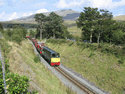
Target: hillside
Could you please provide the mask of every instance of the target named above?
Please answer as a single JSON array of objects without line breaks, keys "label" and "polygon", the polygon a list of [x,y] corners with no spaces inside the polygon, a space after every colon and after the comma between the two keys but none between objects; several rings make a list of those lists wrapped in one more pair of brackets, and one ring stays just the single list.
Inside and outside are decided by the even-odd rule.
[{"label": "hillside", "polygon": [[[125,60],[123,64],[120,64],[119,62],[120,58],[116,57],[115,54],[110,53],[109,50],[111,50],[111,49],[118,52],[118,50],[122,50],[120,51],[123,52],[123,49],[119,49],[121,48],[108,44],[104,44],[102,47],[104,48],[98,48],[98,44],[89,44],[78,42],[74,42],[66,40],[47,40],[46,44],[47,46],[55,51],[59,52],[61,56],[61,63],[67,67],[69,68],[78,73],[89,80],[89,81],[94,83],[102,89],[107,91],[112,94],[125,94],[125,73]],[[106,50],[104,51],[105,48],[108,49],[106,53]]]},{"label": "hillside", "polygon": [[120,21],[125,21],[125,15],[119,15],[121,16],[117,16],[112,19]]},{"label": "hillside", "polygon": [[[47,67],[45,67],[43,63],[40,62],[38,57],[35,55],[33,46],[32,46],[31,42],[27,39],[23,40],[21,44],[22,45],[19,45],[11,41],[8,41],[3,38],[4,39],[0,39],[0,44],[4,44],[4,46],[2,45],[1,47],[6,47],[1,49],[4,49],[4,54],[6,54],[8,61],[9,67],[8,67],[11,73],[18,74],[21,76],[25,76],[29,78],[29,84],[28,91],[31,92],[34,90],[37,90],[38,92],[37,94],[69,94],[69,92],[71,92],[69,88],[65,86],[64,85],[60,80],[47,69]],[[37,93],[29,93],[31,94],[35,94]],[[7,75],[7,70],[6,72],[6,77]],[[9,94],[12,94],[10,91]],[[19,94],[23,94],[21,93],[19,92]],[[12,92],[15,94],[17,93]],[[7,51],[10,50],[10,52]],[[72,94],[74,94],[73,91]],[[4,58],[5,60],[5,55]],[[26,94],[25,92],[24,94]],[[8,83],[7,84],[8,86]],[[14,88],[14,85],[13,86]]]}]

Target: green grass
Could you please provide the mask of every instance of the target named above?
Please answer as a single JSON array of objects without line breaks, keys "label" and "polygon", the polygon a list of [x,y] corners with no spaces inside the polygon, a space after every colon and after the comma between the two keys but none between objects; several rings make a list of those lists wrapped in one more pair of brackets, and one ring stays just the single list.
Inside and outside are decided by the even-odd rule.
[{"label": "green grass", "polygon": [[81,31],[82,33],[81,29],[77,28],[76,21],[64,21],[64,23],[63,23],[67,28],[70,33],[75,36],[79,36],[80,38],[81,34]]},{"label": "green grass", "polygon": [[[95,49],[96,50],[92,50],[88,47],[86,47],[78,46],[77,44],[70,41],[68,41],[64,43],[60,41],[61,42],[51,43],[53,42],[48,42],[45,44],[52,49],[60,53],[61,57],[61,63],[62,63],[66,66],[72,69],[81,74],[90,81],[94,83],[101,88],[107,91],[108,91],[113,94],[123,94],[122,90],[123,91],[125,91],[125,63],[124,61],[118,61],[121,59],[119,58],[118,58],[114,55],[106,53],[102,53],[99,51]],[[124,64],[119,64],[119,62],[120,62]],[[95,45],[97,44],[92,44]]]},{"label": "green grass", "polygon": [[76,36],[81,37],[81,33],[82,31],[78,28],[75,26],[71,26],[73,27],[68,27],[68,31],[74,36]]},{"label": "green grass", "polygon": [[[42,63],[38,62],[38,57],[37,60],[33,60],[37,57],[36,56],[33,49],[32,45],[30,43],[26,43],[31,41],[27,40],[26,40],[22,42],[21,46],[20,46],[16,44],[11,43],[13,42],[9,42],[10,46],[11,44],[13,48],[12,50],[9,54],[8,59],[9,57],[10,68],[11,72],[17,73],[21,75],[28,75],[32,77],[33,78],[35,79],[30,79],[30,81],[31,81],[37,85],[42,89],[42,91],[38,90],[39,94],[45,94],[43,93],[52,94],[68,94],[70,93],[68,92],[73,92],[69,94],[75,94],[74,93],[74,92],[70,90],[70,89],[63,85],[57,77],[51,73],[51,71],[46,68]],[[32,90],[33,86],[31,84],[29,88],[31,88]],[[23,66],[25,66],[28,65],[28,67],[26,68]],[[31,69],[32,71],[32,72],[30,71]],[[23,69],[25,68],[25,70]]]}]

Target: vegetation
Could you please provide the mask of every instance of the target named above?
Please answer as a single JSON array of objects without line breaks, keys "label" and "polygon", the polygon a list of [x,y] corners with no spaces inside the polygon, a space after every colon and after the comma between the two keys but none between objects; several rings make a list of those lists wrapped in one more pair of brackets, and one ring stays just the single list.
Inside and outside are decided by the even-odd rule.
[{"label": "vegetation", "polygon": [[29,35],[35,37],[36,33],[36,32],[31,29],[29,33]]},{"label": "vegetation", "polygon": [[[6,74],[5,76],[7,88],[6,86],[7,90],[7,92],[11,94],[20,93],[30,94],[27,89],[29,85],[29,78],[28,78],[25,76],[20,76],[17,74],[11,73],[9,69],[9,63],[8,65],[9,60],[8,57],[10,50],[11,52],[12,46],[11,44],[11,46],[6,42],[9,41],[9,40],[12,35],[12,41],[14,37],[14,42],[15,40],[18,44],[19,43],[18,41],[21,34],[22,37],[25,36],[26,31],[25,33],[24,29],[22,29],[22,30],[17,27],[19,26],[15,26],[15,28],[12,32],[9,28],[7,31],[8,32],[2,31],[1,31],[4,37],[5,38],[0,39],[1,51],[3,54],[2,54],[4,58],[5,68]],[[0,70],[1,68],[0,75],[0,83],[1,87],[0,92],[2,94],[4,93],[4,90],[3,85],[4,87],[2,70],[1,61],[0,63]],[[32,91],[35,92],[37,91]]]},{"label": "vegetation", "polygon": [[109,43],[120,44],[124,44],[125,38],[124,25],[125,27],[124,22],[120,23],[119,23],[112,19],[113,16],[112,13],[107,10],[102,9],[99,11],[98,12],[98,8],[84,7],[84,12],[82,12],[81,11],[80,16],[76,22],[78,28],[81,28],[82,32],[83,31],[81,36],[82,40],[86,40],[90,39],[90,42],[95,42],[100,43],[100,41],[106,42]]},{"label": "vegetation", "polygon": [[3,30],[3,27],[1,22],[0,25],[0,30]]},{"label": "vegetation", "polygon": [[8,27],[7,31],[1,30],[1,32],[5,38],[9,40],[9,41],[13,41],[19,44],[20,44],[23,39],[26,38],[27,30],[23,27],[19,25],[18,27],[18,25],[14,25],[13,28],[13,30],[10,30]]},{"label": "vegetation", "polygon": [[[56,94],[54,93],[63,94],[75,94],[75,93],[61,83],[57,77],[52,74],[43,64],[39,62],[39,57],[37,57],[34,53],[34,51],[32,46],[33,45],[26,43],[31,41],[22,40],[21,45],[18,44],[13,42],[14,41],[9,41],[8,39],[2,38],[1,40],[0,38],[0,42],[2,50],[4,56],[5,64],[6,76],[5,74],[6,80],[7,90],[9,94],[18,94],[16,93],[21,94],[23,93],[28,94],[42,94],[47,92],[47,94]],[[4,93],[3,82],[2,74],[2,70],[0,73],[0,79],[1,87],[0,92]],[[7,30],[7,32],[5,32],[2,34],[9,38],[9,34],[11,37],[11,30]],[[15,35],[18,35],[16,31],[13,31],[20,29],[16,27],[16,28],[13,29],[12,37],[14,32],[14,36]],[[21,34],[20,32],[19,34]],[[1,69],[1,65],[0,67]]]},{"label": "vegetation", "polygon": [[72,91],[68,88],[62,83],[60,81],[56,76],[52,74],[50,70],[47,70],[49,69],[45,67],[43,63],[40,63],[39,59],[34,52],[34,49],[30,43],[27,43],[31,41],[28,40],[24,40],[20,43],[22,43],[20,47],[19,45],[12,42],[9,42],[9,43],[12,47],[11,52],[10,52],[8,57],[10,66],[12,66],[8,69],[10,69],[12,73],[18,73],[18,74],[23,76],[26,75],[29,79],[29,85],[28,90],[37,90],[38,92],[38,94],[46,94],[44,93],[51,94],[69,94],[69,92],[73,92],[70,94],[74,94],[73,91]]},{"label": "vegetation", "polygon": [[[27,89],[28,85],[28,81],[29,81],[27,77],[23,76],[21,78],[18,74],[14,74],[10,72],[8,68],[9,68],[8,60],[9,62],[8,58],[7,60],[8,54],[10,52],[11,48],[10,44],[9,46],[6,40],[4,39],[0,39],[1,49],[2,47],[1,51],[2,50],[4,56],[5,66],[6,73],[5,78],[6,76],[5,80],[6,79],[7,90],[10,94],[15,93],[23,93],[27,94],[28,93]],[[2,86],[1,87],[3,87],[4,86],[3,79],[2,68],[1,67],[3,66],[0,66],[1,72],[0,70],[1,73],[0,74],[1,78],[0,76],[0,82]],[[4,93],[4,89],[2,88],[1,89],[3,90],[0,90],[0,92]]]},{"label": "vegetation", "polygon": [[53,12],[52,11],[48,17],[47,17],[43,14],[42,13],[38,14],[35,15],[35,18],[38,23],[38,31],[37,29],[38,32],[36,36],[37,37],[40,35],[40,39],[43,39],[41,37],[48,38],[52,37],[55,38],[66,38],[70,36],[71,36],[67,30],[67,27],[62,24],[63,22],[62,17]]},{"label": "vegetation", "polygon": [[1,61],[0,62],[0,93],[3,94],[5,93],[4,89],[3,76],[2,68]]},{"label": "vegetation", "polygon": [[48,39],[46,43],[47,46],[55,51],[59,52],[61,56],[61,63],[67,67],[70,68],[83,76],[90,81],[94,83],[102,89],[108,91],[109,93],[116,94],[125,94],[123,93],[125,90],[125,79],[124,81],[125,75],[125,53],[125,46],[120,47],[113,44],[111,45],[107,43],[102,43],[98,44],[94,43],[92,44],[80,42],[74,42],[62,39],[56,40]]}]

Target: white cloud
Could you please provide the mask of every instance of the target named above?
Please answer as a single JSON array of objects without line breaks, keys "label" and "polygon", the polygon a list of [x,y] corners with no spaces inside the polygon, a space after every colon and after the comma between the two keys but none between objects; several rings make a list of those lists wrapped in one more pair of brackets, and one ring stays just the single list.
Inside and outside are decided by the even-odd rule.
[{"label": "white cloud", "polygon": [[57,8],[66,8],[81,7],[88,6],[92,7],[103,8],[110,9],[119,7],[124,6],[125,6],[125,0],[122,0],[118,2],[114,2],[111,0],[60,0],[60,1],[54,4]]},{"label": "white cloud", "polygon": [[33,5],[32,6],[36,8],[40,8],[46,5],[46,2],[40,2],[42,3],[37,3]]},{"label": "white cloud", "polygon": [[28,1],[29,2],[34,0],[19,0],[22,2],[27,2]]},{"label": "white cloud", "polygon": [[5,11],[4,13],[3,11],[0,15],[0,20],[4,20]]},{"label": "white cloud", "polygon": [[41,13],[48,12],[48,10],[46,9],[40,9],[35,12],[37,13]]},{"label": "white cloud", "polygon": [[4,5],[5,4],[5,0],[0,0],[0,7]]},{"label": "white cloud", "polygon": [[25,13],[21,16],[29,16],[33,14],[34,13]]},{"label": "white cloud", "polygon": [[8,19],[8,20],[17,19],[18,17],[16,12],[14,12]]},{"label": "white cloud", "polygon": [[2,18],[5,13],[6,12],[2,12],[0,15],[0,18]]},{"label": "white cloud", "polygon": [[53,5],[57,6],[57,8],[70,8],[80,6],[84,3],[85,0],[75,0],[73,1],[69,0],[67,1],[71,1],[67,3],[66,1],[68,0],[61,0]]}]

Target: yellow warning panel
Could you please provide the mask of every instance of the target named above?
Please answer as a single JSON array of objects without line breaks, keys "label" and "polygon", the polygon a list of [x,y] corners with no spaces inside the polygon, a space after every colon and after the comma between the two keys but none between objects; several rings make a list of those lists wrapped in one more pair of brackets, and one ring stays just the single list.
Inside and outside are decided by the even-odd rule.
[{"label": "yellow warning panel", "polygon": [[51,58],[51,62],[60,62],[60,58]]}]

